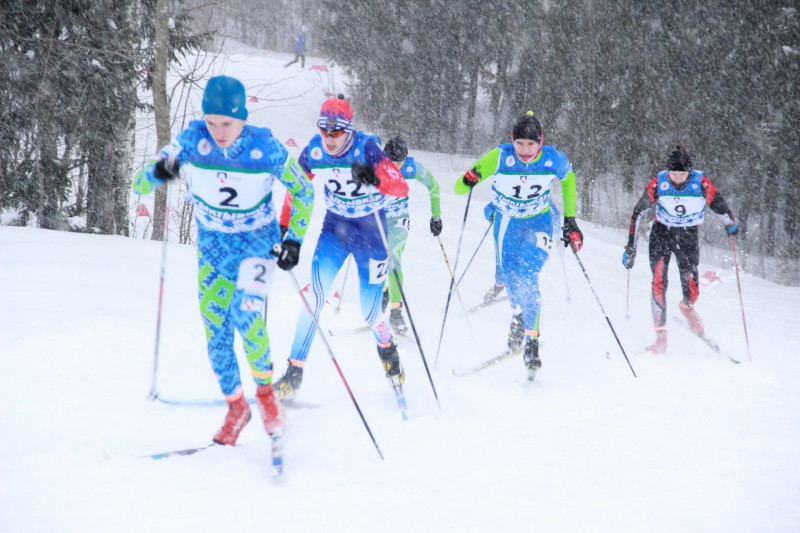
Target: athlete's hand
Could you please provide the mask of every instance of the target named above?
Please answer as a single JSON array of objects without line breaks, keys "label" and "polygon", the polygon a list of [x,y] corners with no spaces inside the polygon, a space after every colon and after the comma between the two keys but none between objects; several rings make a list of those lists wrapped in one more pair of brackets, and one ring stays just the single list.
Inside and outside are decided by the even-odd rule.
[{"label": "athlete's hand", "polygon": [[583,242],[583,235],[578,227],[574,217],[565,217],[563,227],[563,232],[562,241],[564,242],[565,248],[571,244],[575,252],[579,252],[581,250]]},{"label": "athlete's hand", "polygon": [[292,240],[284,240],[281,244],[276,244],[272,252],[277,258],[277,266],[282,269],[287,271],[293,269],[298,263],[301,244],[299,242]]},{"label": "athlete's hand", "polygon": [[177,160],[178,159],[162,157],[155,163],[153,174],[157,179],[164,181],[168,181],[179,177],[179,170],[180,166]]},{"label": "athlete's hand", "polygon": [[357,162],[352,165],[352,174],[353,178],[356,183],[377,186],[380,184],[380,180],[376,174],[374,168],[370,165],[365,165],[361,162]]},{"label": "athlete's hand", "polygon": [[437,217],[433,217],[430,221],[430,229],[433,236],[438,236],[442,232],[443,226],[441,219]]},{"label": "athlete's hand", "polygon": [[636,250],[630,247],[626,246],[622,258],[622,262],[626,269],[631,269],[634,265],[636,254]]},{"label": "athlete's hand", "polygon": [[464,184],[471,188],[475,186],[480,181],[481,177],[480,173],[474,167],[466,172],[463,176],[462,180]]},{"label": "athlete's hand", "polygon": [[490,203],[485,206],[484,211],[484,216],[488,222],[493,222],[497,208],[494,203]]}]

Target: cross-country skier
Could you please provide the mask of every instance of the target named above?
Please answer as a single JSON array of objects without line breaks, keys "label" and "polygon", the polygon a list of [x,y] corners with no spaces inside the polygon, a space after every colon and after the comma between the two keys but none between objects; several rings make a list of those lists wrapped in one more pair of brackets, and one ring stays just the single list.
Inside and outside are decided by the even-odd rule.
[{"label": "cross-country skier", "polygon": [[655,219],[649,236],[649,261],[653,274],[651,300],[653,322],[657,337],[655,343],[646,349],[655,353],[662,353],[667,349],[666,308],[666,293],[670,258],[674,253],[678,266],[683,298],[678,307],[696,334],[704,334],[703,324],[694,306],[699,296],[698,270],[699,258],[698,228],[704,219],[706,204],[718,214],[728,234],[735,235],[738,229],[735,217],[716,187],[705,175],[703,171],[693,169],[689,153],[678,145],[668,158],[666,170],[660,172],[648,182],[643,194],[634,207],[629,230],[629,238],[622,257],[623,266],[628,269],[633,267],[636,255],[636,246],[640,225],[650,208],[655,206]]},{"label": "cross-country skier", "polygon": [[524,360],[530,381],[541,366],[539,354],[539,330],[540,308],[539,274],[549,255],[553,240],[553,222],[550,210],[550,190],[553,179],[557,178],[561,181],[564,209],[563,240],[577,251],[582,247],[583,236],[575,220],[576,206],[576,182],[571,164],[564,154],[551,146],[543,145],[544,133],[540,123],[531,110],[514,123],[511,134],[512,142],[503,144],[491,150],[455,182],[455,193],[465,194],[478,183],[488,178],[492,179],[492,203],[495,207],[493,231],[499,267],[504,277],[513,311],[508,338],[509,351],[518,351],[524,346]]},{"label": "cross-country skier", "polygon": [[[394,272],[395,270],[399,278],[399,284],[403,284],[403,276],[401,266],[401,258],[409,236],[410,224],[409,199],[403,196],[386,207],[388,241],[391,254],[393,271],[389,272],[388,290],[390,305],[390,324],[395,334],[402,335],[408,331],[402,313],[402,297]],[[388,140],[383,150],[401,172],[404,178],[409,181],[416,181],[426,187],[429,195],[431,211],[430,230],[434,237],[438,236],[443,228],[440,208],[439,185],[432,173],[412,157],[408,157],[407,143],[400,136]]]},{"label": "cross-country skier", "polygon": [[[377,351],[389,379],[394,387],[400,387],[405,379],[395,343],[381,304],[382,293],[389,267],[388,256],[375,215],[375,208],[385,230],[386,221],[384,207],[398,197],[407,196],[408,187],[402,175],[374,140],[374,136],[353,129],[351,105],[341,96],[323,102],[317,125],[319,130],[302,152],[299,163],[311,179],[317,176],[325,182],[326,211],[313,259],[308,304],[318,318],[335,277],[349,255],[353,255],[360,283],[360,303],[364,319],[371,328],[377,343]],[[292,399],[301,385],[305,363],[317,327],[304,309],[298,321],[286,372],[275,385],[282,398]]]},{"label": "cross-country skier", "polygon": [[256,388],[257,405],[267,434],[282,432],[284,425],[283,415],[272,386],[273,365],[263,311],[276,259],[270,253],[274,245],[281,242],[271,191],[276,177],[293,195],[292,219],[281,245],[276,265],[287,271],[297,264],[302,240],[307,228],[314,200],[313,188],[298,164],[268,129],[246,124],[245,88],[238,79],[218,75],[207,82],[202,101],[204,120],[194,121],[160,152],[156,160],[134,176],[133,190],[140,194],[148,194],[166,182],[178,178],[180,169],[185,170],[188,180],[188,193],[193,203],[196,218],[199,271],[198,278],[200,309],[205,329],[210,362],[229,407],[224,422],[212,440],[218,444],[234,445],[251,416],[247,400],[243,395],[239,368],[234,350],[234,329],[239,331]]}]

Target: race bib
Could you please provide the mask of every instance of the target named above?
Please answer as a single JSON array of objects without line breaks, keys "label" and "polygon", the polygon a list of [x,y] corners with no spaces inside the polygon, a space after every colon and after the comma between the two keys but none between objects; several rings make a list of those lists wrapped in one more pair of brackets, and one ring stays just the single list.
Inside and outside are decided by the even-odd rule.
[{"label": "race bib", "polygon": [[276,265],[274,261],[262,258],[254,257],[243,260],[240,265],[237,282],[237,288],[248,294],[262,297],[266,297],[272,285],[274,277],[274,273]]},{"label": "race bib", "polygon": [[254,209],[260,205],[271,192],[274,176],[270,173],[245,173],[232,170],[205,169],[191,165],[187,172],[189,176],[189,188],[192,195],[206,205],[216,210],[238,212],[246,212]]},{"label": "race bib", "polygon": [[551,236],[544,232],[536,232],[536,244],[538,248],[544,251],[549,254],[553,244],[553,240]]},{"label": "race bib", "polygon": [[326,185],[331,194],[344,199],[353,199],[365,197],[368,192],[363,184],[357,182],[353,179],[351,170],[348,168],[335,168],[324,171]]},{"label": "race bib", "polygon": [[375,284],[384,283],[388,275],[389,258],[381,260],[377,260],[370,258],[369,261],[369,284]]}]

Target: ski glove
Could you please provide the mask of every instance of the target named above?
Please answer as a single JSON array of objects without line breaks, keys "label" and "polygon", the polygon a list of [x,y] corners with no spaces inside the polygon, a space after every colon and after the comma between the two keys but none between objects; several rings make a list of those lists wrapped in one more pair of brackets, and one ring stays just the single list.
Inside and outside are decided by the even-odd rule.
[{"label": "ski glove", "polygon": [[732,222],[731,224],[725,225],[725,229],[728,234],[732,236],[737,234],[738,232],[738,226],[736,222]]},{"label": "ski glove", "polygon": [[178,161],[173,158],[160,158],[155,164],[153,174],[158,180],[166,181],[180,177],[179,176],[179,170],[180,166]]},{"label": "ski glove", "polygon": [[626,269],[631,269],[634,265],[636,254],[636,250],[627,246],[626,245],[622,258],[622,263]]},{"label": "ski glove", "polygon": [[298,263],[299,259],[300,248],[301,246],[299,242],[292,240],[285,240],[274,248],[273,254],[277,256],[277,266],[282,269],[288,271],[295,267]]},{"label": "ski glove", "polygon": [[365,165],[361,162],[357,162],[352,165],[352,177],[357,184],[379,186],[380,181],[373,167],[369,165]]},{"label": "ski glove", "polygon": [[571,244],[575,252],[579,252],[581,250],[583,243],[583,235],[578,227],[574,217],[565,217],[563,227],[563,232],[562,241],[564,242],[565,248]]},{"label": "ski glove", "polygon": [[433,236],[439,236],[443,228],[443,224],[440,218],[434,217],[430,219],[430,229]]},{"label": "ski glove", "polygon": [[494,203],[490,203],[485,206],[484,211],[484,216],[488,222],[493,222],[497,208]]},{"label": "ski glove", "polygon": [[480,173],[474,168],[472,168],[465,173],[462,180],[464,184],[471,188],[473,187],[480,181],[481,177]]}]

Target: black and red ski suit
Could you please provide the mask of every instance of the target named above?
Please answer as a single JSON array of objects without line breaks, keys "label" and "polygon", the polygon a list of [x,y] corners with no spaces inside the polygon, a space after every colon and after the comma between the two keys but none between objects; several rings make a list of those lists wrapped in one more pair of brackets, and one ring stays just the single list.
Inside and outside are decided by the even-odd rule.
[{"label": "black and red ski suit", "polygon": [[[666,324],[666,292],[668,284],[668,268],[671,256],[675,255],[678,265],[684,303],[691,308],[699,296],[699,243],[698,230],[702,219],[695,225],[673,227],[660,222],[656,216],[649,236],[649,256],[650,266],[653,273],[651,300],[654,327],[661,330]],[[635,250],[640,225],[646,214],[651,208],[656,207],[659,199],[659,176],[655,176],[650,181],[634,208],[629,229],[629,237],[626,249],[629,253]],[[725,226],[733,224],[735,219],[732,212],[714,184],[704,175],[700,175],[700,188],[705,202],[721,219]],[[674,188],[680,192],[692,182],[691,175],[683,184]]]}]

